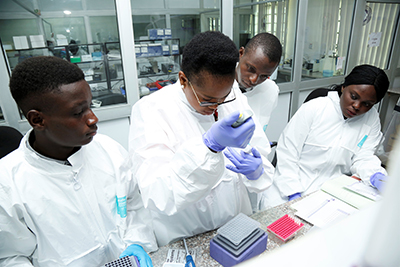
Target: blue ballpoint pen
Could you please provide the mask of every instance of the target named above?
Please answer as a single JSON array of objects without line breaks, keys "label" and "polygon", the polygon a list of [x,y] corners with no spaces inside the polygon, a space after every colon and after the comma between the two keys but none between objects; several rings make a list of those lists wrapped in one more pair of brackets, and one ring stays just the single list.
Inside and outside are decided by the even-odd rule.
[{"label": "blue ballpoint pen", "polygon": [[195,265],[192,257],[189,253],[187,246],[186,241],[184,238],[183,240],[186,252],[186,262],[185,267],[195,267]]}]

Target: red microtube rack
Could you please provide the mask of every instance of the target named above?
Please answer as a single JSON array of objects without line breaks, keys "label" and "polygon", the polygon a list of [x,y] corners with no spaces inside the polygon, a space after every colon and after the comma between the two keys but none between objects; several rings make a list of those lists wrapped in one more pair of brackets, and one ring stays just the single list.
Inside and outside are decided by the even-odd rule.
[{"label": "red microtube rack", "polygon": [[268,231],[274,234],[280,239],[285,242],[295,235],[304,225],[304,224],[300,222],[300,220],[286,214],[268,226],[267,227]]}]

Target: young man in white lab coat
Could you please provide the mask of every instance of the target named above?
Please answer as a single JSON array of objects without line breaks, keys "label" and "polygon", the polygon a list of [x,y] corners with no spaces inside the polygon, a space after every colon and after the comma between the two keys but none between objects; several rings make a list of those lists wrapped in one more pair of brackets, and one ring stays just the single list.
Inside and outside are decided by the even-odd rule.
[{"label": "young man in white lab coat", "polygon": [[[270,186],[274,169],[266,158],[270,151],[269,143],[259,123],[251,118],[237,128],[230,126],[238,119],[240,111],[250,109],[245,96],[237,89],[232,88],[235,75],[235,68],[239,54],[234,43],[226,36],[218,32],[204,32],[195,36],[185,47],[182,57],[182,66],[179,75],[179,81],[139,100],[132,108],[129,146],[133,164],[133,172],[138,182],[145,207],[152,211],[154,231],[159,245],[162,246],[174,241],[218,228],[239,213],[250,215],[252,210],[247,191],[259,193]],[[245,148],[249,143],[253,148],[251,153],[238,152],[232,148]]]},{"label": "young man in white lab coat", "polygon": [[282,46],[277,37],[269,33],[259,33],[248,42],[245,47],[241,47],[239,51],[240,58],[236,68],[236,74],[234,86],[239,88],[246,95],[249,104],[265,131],[269,122],[272,111],[277,105],[278,100],[279,88],[276,84],[270,77],[277,68],[281,58],[282,52]]},{"label": "young man in white lab coat", "polygon": [[67,266],[89,266],[98,267],[116,259],[121,255],[137,256],[142,266],[152,266],[150,258],[143,249],[150,251],[158,249],[149,221],[151,215],[143,207],[137,187],[133,180],[126,160],[128,154],[122,146],[106,136],[96,134],[98,120],[91,109],[92,91],[84,78],[84,74],[76,65],[55,57],[35,57],[27,59],[16,66],[10,80],[11,93],[33,129],[24,136],[18,149],[12,152],[0,160],[0,266],[39,266],[44,267]]}]

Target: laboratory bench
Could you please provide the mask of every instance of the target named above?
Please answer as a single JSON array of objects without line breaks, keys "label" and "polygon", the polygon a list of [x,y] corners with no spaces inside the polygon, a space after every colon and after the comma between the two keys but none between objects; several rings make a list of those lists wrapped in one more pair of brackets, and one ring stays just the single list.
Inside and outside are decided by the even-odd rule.
[{"label": "laboratory bench", "polygon": [[[267,232],[267,226],[286,214],[294,216],[295,210],[289,206],[307,196],[305,196],[266,210],[255,213],[249,216],[260,223],[260,228],[269,234],[268,235],[267,249],[261,254],[262,256],[272,250],[284,245],[285,243],[271,234]],[[206,267],[222,266],[210,256],[209,250],[210,246],[210,240],[217,234],[217,230],[207,232],[186,239],[187,245],[189,250],[193,249],[195,252],[195,263],[197,267],[201,267],[208,266]],[[183,241],[178,241],[159,248],[159,250],[150,254],[154,267],[162,267],[167,258],[167,256],[169,249],[184,249]],[[299,218],[302,223],[304,223],[304,227],[295,235],[294,239],[285,242],[289,243],[296,239],[303,237],[311,228],[313,226],[309,223]]]}]

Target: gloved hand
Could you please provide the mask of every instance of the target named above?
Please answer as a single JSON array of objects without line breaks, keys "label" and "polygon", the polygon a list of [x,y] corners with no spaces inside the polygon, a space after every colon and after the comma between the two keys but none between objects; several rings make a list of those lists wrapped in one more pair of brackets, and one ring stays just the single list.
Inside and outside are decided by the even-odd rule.
[{"label": "gloved hand", "polygon": [[301,193],[296,193],[289,196],[289,201],[296,199],[300,197],[301,197]]},{"label": "gloved hand", "polygon": [[128,246],[120,256],[120,258],[127,256],[136,256],[139,262],[140,266],[141,267],[153,267],[153,265],[150,257],[149,256],[140,245],[135,244],[131,244],[133,245]]},{"label": "gloved hand", "polygon": [[226,168],[234,172],[243,174],[250,180],[256,180],[263,174],[264,170],[260,153],[254,148],[251,149],[253,155],[245,153],[242,149],[240,152],[240,154],[235,150],[229,147],[224,152],[225,156],[236,166],[231,165],[227,165]]},{"label": "gloved hand", "polygon": [[380,172],[374,173],[376,174],[371,175],[370,180],[371,184],[375,187],[380,191],[382,190],[385,185],[385,184],[387,181],[388,177],[382,173]]},{"label": "gloved hand", "polygon": [[207,132],[203,134],[203,141],[207,147],[215,151],[221,151],[225,149],[225,147],[235,147],[244,148],[248,144],[250,140],[253,135],[255,128],[255,124],[252,118],[250,118],[241,125],[234,129],[231,125],[239,118],[240,111],[237,111],[232,113],[226,117],[212,125],[212,126]]}]

